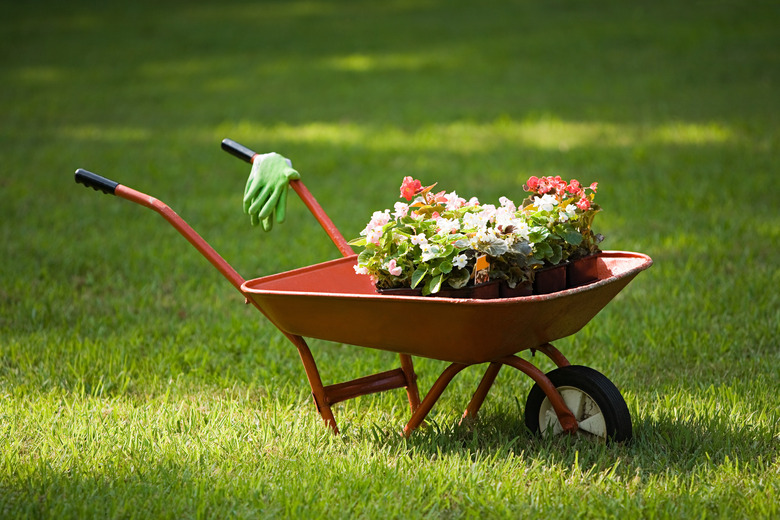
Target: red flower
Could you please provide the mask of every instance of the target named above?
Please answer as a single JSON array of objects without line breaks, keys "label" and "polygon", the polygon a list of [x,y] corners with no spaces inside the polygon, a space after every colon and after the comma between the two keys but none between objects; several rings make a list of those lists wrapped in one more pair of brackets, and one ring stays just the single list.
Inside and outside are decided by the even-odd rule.
[{"label": "red flower", "polygon": [[598,183],[599,182],[595,182],[591,184],[589,188],[591,190],[595,193],[597,189]]},{"label": "red flower", "polygon": [[535,191],[539,184],[539,179],[535,176],[531,176],[524,187],[524,191],[526,191],[530,192]]},{"label": "red flower", "polygon": [[589,210],[591,208],[591,204],[589,199],[588,198],[583,196],[576,204],[579,209],[585,211]]},{"label": "red flower", "polygon": [[569,184],[566,188],[566,191],[573,195],[576,195],[581,192],[582,188],[581,189],[581,184],[576,179],[572,179]]},{"label": "red flower", "polygon": [[406,176],[403,180],[402,184],[400,188],[400,196],[404,198],[410,202],[417,192],[421,190],[422,186],[420,181],[412,178],[411,176]]}]

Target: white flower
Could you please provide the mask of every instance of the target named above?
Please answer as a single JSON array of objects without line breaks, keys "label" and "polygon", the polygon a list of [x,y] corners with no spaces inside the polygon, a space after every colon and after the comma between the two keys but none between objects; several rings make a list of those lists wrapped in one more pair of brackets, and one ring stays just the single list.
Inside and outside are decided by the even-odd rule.
[{"label": "white flower", "polygon": [[510,213],[515,213],[517,210],[516,205],[511,200],[506,197],[502,196],[501,198],[500,196],[499,203],[500,201],[502,207],[507,209]]},{"label": "white flower", "polygon": [[495,218],[496,220],[496,225],[504,229],[513,224],[516,219],[514,215],[515,210],[510,210],[506,207],[500,207],[496,212]]},{"label": "white flower", "polygon": [[440,252],[440,247],[437,245],[431,245],[427,243],[421,246],[422,253],[422,261],[426,262],[438,256]]},{"label": "white flower", "polygon": [[482,210],[480,213],[480,215],[488,220],[494,219],[496,214],[497,209],[494,205],[490,204],[486,204],[482,206]]},{"label": "white flower", "polygon": [[368,275],[369,273],[368,268],[364,266],[354,265],[353,268],[356,274],[364,275]]},{"label": "white flower", "polygon": [[479,213],[466,213],[463,217],[463,223],[466,228],[480,230],[485,229],[489,221],[489,217],[488,217],[481,212]]},{"label": "white flower", "polygon": [[443,235],[447,235],[455,231],[458,231],[460,227],[459,221],[454,219],[440,218],[437,221],[437,225],[439,228],[439,233]]},{"label": "white flower", "polygon": [[475,236],[480,242],[487,242],[491,240],[496,237],[495,231],[492,229],[485,229],[487,228],[478,230]]},{"label": "white flower", "polygon": [[513,223],[513,234],[517,235],[525,240],[529,240],[529,228],[528,223],[524,220],[520,219],[516,219]]},{"label": "white flower", "polygon": [[467,264],[468,260],[465,254],[460,254],[453,259],[453,263],[454,267],[461,269],[465,267]]},{"label": "white flower", "polygon": [[543,211],[551,212],[558,203],[557,199],[552,195],[546,194],[541,197],[535,196],[534,199],[534,206]]},{"label": "white flower", "polygon": [[419,245],[422,247],[428,244],[427,237],[423,234],[419,234],[417,235],[412,235],[410,240],[413,245]]}]

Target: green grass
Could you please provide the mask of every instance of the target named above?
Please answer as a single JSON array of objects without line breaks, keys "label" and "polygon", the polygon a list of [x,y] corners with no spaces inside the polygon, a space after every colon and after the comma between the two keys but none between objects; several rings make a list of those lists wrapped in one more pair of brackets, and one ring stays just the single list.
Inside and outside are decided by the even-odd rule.
[{"label": "green grass", "polygon": [[[665,518],[771,518],[780,516],[780,385],[779,312],[780,178],[778,8],[770,2],[651,3],[513,2],[142,2],[96,4],[79,1],[6,5],[0,25],[0,385],[0,518],[504,517]],[[504,369],[476,424],[458,427],[458,418],[482,374],[473,368],[458,376],[430,415],[430,426],[405,440],[398,435],[409,415],[403,390],[359,398],[335,408],[343,435],[331,436],[315,411],[295,349],[171,228],[149,210],[74,185],[72,172],[81,166],[158,197],[182,215],[247,279],[335,258],[339,254],[300,202],[291,197],[288,221],[268,235],[250,227],[239,207],[247,166],[218,150],[223,137],[291,157],[304,180],[346,237],[356,236],[374,210],[391,206],[404,174],[486,200],[520,196],[520,185],[532,173],[599,182],[605,248],[641,251],[655,258],[653,269],[643,273],[579,334],[555,344],[571,361],[601,370],[620,387],[633,416],[634,441],[627,445],[596,445],[572,439],[535,439],[522,425],[523,404],[532,382]],[[326,384],[393,368],[397,361],[389,353],[311,341]],[[444,364],[416,358],[422,391],[428,389]]]}]

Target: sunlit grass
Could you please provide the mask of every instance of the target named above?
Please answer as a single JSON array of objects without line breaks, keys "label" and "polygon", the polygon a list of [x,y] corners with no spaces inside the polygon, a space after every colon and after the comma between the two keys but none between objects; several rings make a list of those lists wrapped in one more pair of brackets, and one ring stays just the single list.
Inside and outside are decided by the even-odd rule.
[{"label": "sunlit grass", "polygon": [[530,149],[562,151],[580,148],[631,148],[636,146],[685,145],[734,145],[740,138],[738,132],[721,123],[710,122],[701,124],[674,122],[655,125],[632,125],[593,121],[582,122],[564,121],[552,115],[520,121],[504,117],[490,123],[462,121],[443,124],[428,124],[412,131],[394,126],[380,126],[346,123],[313,122],[300,125],[284,125],[264,126],[244,120],[236,124],[235,131],[241,134],[250,135],[260,141],[278,138],[290,143],[345,145],[365,147],[378,151],[437,151],[467,153],[487,153],[515,145]]}]

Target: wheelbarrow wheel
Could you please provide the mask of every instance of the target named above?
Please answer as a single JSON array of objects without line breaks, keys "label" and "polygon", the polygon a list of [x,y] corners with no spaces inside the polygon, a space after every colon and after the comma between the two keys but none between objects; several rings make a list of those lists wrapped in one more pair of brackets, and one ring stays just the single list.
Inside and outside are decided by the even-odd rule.
[{"label": "wheelbarrow wheel", "polygon": [[[632,425],[630,413],[622,396],[614,384],[600,372],[585,366],[572,365],[558,368],[548,373],[547,376],[560,393],[567,406],[573,413],[578,423],[578,435],[605,441],[623,442],[632,438]],[[525,424],[532,432],[545,434],[549,430],[554,436],[562,433],[563,429],[549,400],[542,389],[535,383],[528,396],[525,409]]]}]

